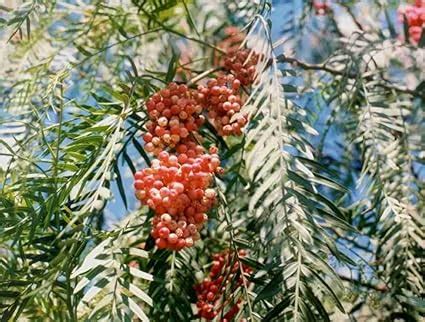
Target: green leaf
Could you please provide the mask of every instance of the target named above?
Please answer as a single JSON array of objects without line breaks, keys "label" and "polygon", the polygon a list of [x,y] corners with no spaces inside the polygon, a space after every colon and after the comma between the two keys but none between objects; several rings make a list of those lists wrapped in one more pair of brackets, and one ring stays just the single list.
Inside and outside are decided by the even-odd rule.
[{"label": "green leaf", "polygon": [[403,14],[403,23],[404,39],[408,42],[409,42],[410,36],[409,31],[409,27],[407,18],[405,14]]},{"label": "green leaf", "polygon": [[30,19],[27,15],[26,20],[26,22],[27,36],[29,40],[31,36],[31,26]]},{"label": "green leaf", "polygon": [[425,300],[416,296],[409,294],[411,295],[406,296],[402,295],[396,295],[398,299],[416,308],[420,312],[425,313]]},{"label": "green leaf", "polygon": [[255,269],[256,270],[261,270],[263,268],[263,264],[253,259],[246,256],[242,257],[240,257],[240,261],[244,263],[250,267]]},{"label": "green leaf", "polygon": [[121,175],[119,167],[117,163],[115,163],[114,166],[114,172],[116,175],[117,176],[116,181],[120,195],[126,209],[128,209],[128,205],[126,195],[126,190],[125,190]]},{"label": "green leaf", "polygon": [[137,68],[133,60],[130,56],[126,55],[124,57],[128,59],[131,65],[133,71],[134,77],[138,78],[139,76]]},{"label": "green leaf", "polygon": [[148,166],[150,166],[151,162],[149,157],[142,146],[138,141],[137,139],[133,138],[132,141],[134,146],[138,151],[145,161]]},{"label": "green leaf", "polygon": [[153,306],[153,304],[152,300],[148,295],[135,285],[131,283],[128,290],[133,294],[139,298],[141,300],[151,306]]},{"label": "green leaf", "polygon": [[271,298],[277,294],[278,294],[283,291],[282,290],[283,275],[280,273],[276,275],[275,275],[266,286],[262,288],[260,292],[258,292],[256,297],[254,301],[254,304],[260,301],[265,300]]},{"label": "green leaf", "polygon": [[92,53],[87,50],[81,46],[80,45],[76,45],[75,43],[75,46],[79,52],[81,52],[84,56],[88,57],[92,56]]},{"label": "green leaf", "polygon": [[279,316],[285,308],[286,309],[290,304],[290,297],[287,295],[286,295],[283,300],[276,305],[272,310],[270,310],[262,320],[264,322],[272,321],[275,318],[279,317]]},{"label": "green leaf", "polygon": [[334,291],[335,283],[332,287],[325,282],[320,275],[316,273],[313,269],[309,269],[309,270],[315,277],[319,284],[323,286],[327,292],[331,297],[333,301],[333,302],[338,308],[341,312],[345,313],[345,310],[337,295],[336,295]]},{"label": "green leaf", "polygon": [[128,154],[127,154],[126,150],[123,150],[123,155],[124,159],[129,167],[131,171],[133,174],[133,176],[136,172],[137,171],[135,166],[134,165],[132,160]]},{"label": "green leaf", "polygon": [[[304,285],[304,293],[306,297],[306,300],[312,304],[313,304],[319,314],[324,321],[330,321],[329,316],[329,315],[319,299],[318,299],[314,293],[310,288],[308,284]],[[314,318],[312,319],[314,320],[310,319],[311,321],[315,320]]]},{"label": "green leaf", "polygon": [[174,79],[177,67],[178,59],[179,58],[173,51],[171,59],[168,65],[168,69],[165,77],[165,81],[168,83],[172,81]]},{"label": "green leaf", "polygon": [[186,0],[182,0],[186,13],[187,20],[192,30],[194,30],[199,38],[201,38],[201,36],[198,31],[196,25],[196,24],[188,7],[186,3]]},{"label": "green leaf", "polygon": [[[140,307],[130,298],[128,298],[129,307],[132,312],[141,320],[144,322],[149,322],[149,319]],[[123,297],[125,297],[124,295]]]},{"label": "green leaf", "polygon": [[18,292],[13,291],[9,291],[1,290],[0,293],[0,297],[7,298],[15,298],[21,294]]},{"label": "green leaf", "polygon": [[288,84],[282,84],[282,87],[285,93],[298,93],[298,88],[296,86]]}]

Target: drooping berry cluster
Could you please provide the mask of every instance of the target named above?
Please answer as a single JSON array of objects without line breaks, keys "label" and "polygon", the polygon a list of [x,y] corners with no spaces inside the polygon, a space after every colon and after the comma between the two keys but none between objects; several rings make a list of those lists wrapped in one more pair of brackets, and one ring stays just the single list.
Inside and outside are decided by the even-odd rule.
[{"label": "drooping berry cluster", "polygon": [[175,83],[170,83],[167,87],[154,94],[147,100],[146,105],[150,121],[145,125],[148,131],[143,137],[146,144],[145,147],[146,151],[157,155],[162,151],[175,148],[178,143],[188,138],[191,132],[197,131],[204,122],[204,116],[201,114],[203,110],[202,106],[196,100],[194,91],[190,89],[185,85],[178,85]]},{"label": "drooping berry cluster", "polygon": [[242,135],[242,129],[247,123],[247,115],[240,113],[243,103],[241,85],[250,85],[254,81],[256,64],[259,56],[245,49],[236,50],[232,48],[222,62],[230,73],[221,75],[216,79],[211,79],[206,86],[199,86],[197,90],[173,82],[150,97],[146,102],[147,113],[150,120],[145,125],[146,131],[143,137],[146,151],[157,157],[150,167],[137,172],[135,178],[136,197],[154,211],[152,234],[158,248],[177,250],[192,246],[200,237],[199,232],[208,218],[207,213],[215,203],[216,193],[211,187],[214,173],[223,174],[216,148],[212,146],[208,154],[198,142],[203,140],[198,131],[205,120],[203,113],[207,111],[207,116],[220,135]]},{"label": "drooping berry cluster", "polygon": [[246,86],[250,85],[254,82],[256,71],[256,66],[260,56],[251,50],[247,49],[240,49],[239,51],[233,52],[228,53],[224,60],[224,67],[230,71],[240,82],[242,85]]},{"label": "drooping berry cluster", "polygon": [[245,49],[240,49],[236,51],[230,50],[223,61],[223,66],[229,73],[220,75],[216,78],[210,79],[207,84],[198,86],[198,101],[205,106],[208,112],[208,119],[220,136],[238,135],[242,135],[242,129],[248,122],[248,115],[240,112],[241,108],[244,103],[244,99],[241,85],[246,86],[250,85],[254,82],[256,74],[256,66],[258,62],[259,56],[252,51]]},{"label": "drooping berry cluster", "polygon": [[[240,273],[245,275],[249,274],[253,271],[247,266],[238,262],[232,252],[226,251],[225,252],[213,255],[213,261],[209,276],[203,280],[200,284],[195,285],[195,290],[197,294],[197,301],[196,305],[198,309],[198,315],[203,318],[210,320],[214,319],[218,314],[222,313],[223,315],[222,322],[226,322],[232,320],[240,310],[240,300],[233,304],[227,312],[222,312],[228,303],[223,303],[222,296],[226,290],[226,288],[232,287],[233,289],[226,291],[234,291],[243,284],[243,278]],[[246,252],[242,249],[238,254],[239,258],[246,256]]]},{"label": "drooping berry cluster", "polygon": [[[231,74],[219,76],[217,79],[210,79],[207,84],[207,87],[202,85],[198,86],[198,100],[207,107],[208,114],[208,118],[217,131],[219,135],[223,136],[234,135],[242,135],[242,129],[247,123],[247,114],[241,114],[240,111],[243,104],[241,96],[239,92],[241,84],[242,83]],[[235,118],[232,122],[232,117],[237,113],[239,113]]]},{"label": "drooping berry cluster", "polygon": [[407,23],[409,37],[412,42],[416,44],[419,42],[422,33],[425,27],[425,0],[416,0],[414,5],[407,5],[403,7],[399,8],[399,15],[400,21]]},{"label": "drooping berry cluster", "polygon": [[238,135],[242,135],[242,129],[248,122],[248,115],[240,112],[245,100],[244,94],[242,90],[242,86],[249,86],[254,83],[256,76],[256,65],[258,64],[260,56],[252,50],[240,47],[246,35],[239,28],[232,26],[226,28],[224,32],[226,36],[217,46],[227,53],[215,60],[226,72],[220,73],[217,78],[210,79],[206,85],[200,85],[198,88],[198,95],[200,103],[205,106],[208,112],[208,119],[220,136]]},{"label": "drooping berry cluster", "polygon": [[180,152],[176,155],[163,151],[159,153],[158,158],[153,160],[150,167],[135,173],[135,181],[136,197],[154,211],[155,215],[152,221],[153,227],[151,233],[159,249],[166,248],[174,250],[180,250],[184,248],[193,246],[194,242],[200,238],[199,232],[208,218],[207,213],[216,201],[216,192],[210,188],[214,173],[220,171],[220,161],[215,147],[211,148],[211,154],[205,154],[203,147],[192,142],[188,142],[184,144],[179,144],[176,149]]},{"label": "drooping berry cluster", "polygon": [[216,198],[216,192],[210,188],[214,173],[221,172],[220,163],[216,148],[211,148],[211,154],[206,154],[204,148],[196,142],[194,137],[205,120],[202,114],[203,110],[197,99],[197,92],[184,85],[170,83],[167,87],[154,94],[147,100],[146,104],[149,120],[146,125],[147,132],[143,136],[146,150],[158,157],[153,160],[150,168],[145,168],[135,174],[135,181],[136,197],[154,211],[151,234],[156,244],[159,249],[165,248],[173,250],[180,250],[184,248],[193,246],[194,242],[200,238],[199,232],[208,218],[207,213],[214,203]]}]

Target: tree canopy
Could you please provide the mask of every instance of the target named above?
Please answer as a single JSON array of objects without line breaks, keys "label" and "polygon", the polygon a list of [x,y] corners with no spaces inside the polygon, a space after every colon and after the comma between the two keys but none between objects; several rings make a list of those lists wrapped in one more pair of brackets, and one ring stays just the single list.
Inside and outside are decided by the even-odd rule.
[{"label": "tree canopy", "polygon": [[18,0],[6,1],[0,5],[0,288],[0,314],[2,320],[85,321],[197,321],[420,321],[424,316],[424,201],[425,1],[382,1],[155,0]]}]

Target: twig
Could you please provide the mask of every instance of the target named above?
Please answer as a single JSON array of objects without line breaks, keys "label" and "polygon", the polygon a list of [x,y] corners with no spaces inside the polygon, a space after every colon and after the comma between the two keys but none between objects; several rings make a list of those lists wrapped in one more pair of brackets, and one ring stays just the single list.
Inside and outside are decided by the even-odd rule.
[{"label": "twig", "polygon": [[98,55],[113,47],[134,39],[148,34],[157,32],[163,30],[160,28],[153,28],[155,29],[148,30],[144,32],[134,35],[123,40],[116,42],[104,47],[97,51],[89,55],[82,60],[73,64],[71,64],[72,67],[76,67],[83,64],[84,63],[93,57]]},{"label": "twig", "polygon": [[160,21],[154,16],[142,8],[140,8],[142,12],[154,21],[165,31],[186,39],[191,41],[199,43],[207,47],[209,47],[220,53],[225,54],[225,51],[220,48],[201,39],[185,35],[184,33],[175,30],[170,27],[169,27]]},{"label": "twig", "polygon": [[335,31],[339,37],[344,37],[344,35],[340,29],[337,22],[335,18],[335,15],[333,11],[331,11],[331,13],[329,15],[331,19],[332,24],[335,29]]},{"label": "twig", "polygon": [[[305,70],[319,70],[327,72],[331,74],[340,76],[344,76],[355,79],[359,77],[357,72],[348,72],[348,74],[346,70],[340,70],[330,67],[325,64],[311,64],[297,59],[292,57],[288,57],[283,55],[279,55],[276,60],[280,63],[289,63],[299,67]],[[414,89],[410,89],[406,86],[391,84],[389,80],[385,79],[382,79],[383,83],[377,83],[377,85],[390,90],[394,90],[400,92],[425,99],[425,93]],[[372,76],[367,76],[363,78],[366,80],[372,80]]]},{"label": "twig", "polygon": [[221,67],[213,67],[201,73],[188,81],[187,86],[190,86],[197,83],[197,82],[211,74],[222,69]]},{"label": "twig", "polygon": [[364,29],[360,22],[357,19],[355,15],[348,4],[340,3],[341,6],[344,7],[347,12],[352,19],[355,24],[359,30],[364,31]]},{"label": "twig", "polygon": [[170,292],[174,291],[173,290],[173,285],[175,274],[175,265],[176,255],[176,251],[173,251],[172,254],[171,262],[170,277]]},{"label": "twig", "polygon": [[373,289],[379,292],[387,292],[390,290],[389,289],[386,285],[382,284],[374,284],[351,278],[347,276],[342,274],[338,274],[338,275],[342,280],[350,282],[359,286],[369,288],[369,289]]}]

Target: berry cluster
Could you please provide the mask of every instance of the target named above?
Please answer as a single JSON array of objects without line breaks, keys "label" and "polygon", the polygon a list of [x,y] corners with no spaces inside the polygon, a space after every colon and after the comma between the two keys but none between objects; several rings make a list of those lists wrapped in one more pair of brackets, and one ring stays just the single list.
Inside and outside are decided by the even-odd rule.
[{"label": "berry cluster", "polygon": [[247,35],[237,27],[233,26],[229,26],[224,29],[224,34],[225,36],[217,45],[222,51],[227,54],[223,55],[221,54],[214,56],[214,64],[221,67],[225,68],[225,60],[236,53],[241,50],[242,44],[246,36]]},{"label": "berry cluster", "polygon": [[192,142],[186,144],[179,144],[176,149],[178,154],[171,154],[165,151],[160,152],[157,159],[153,160],[150,168],[144,169],[135,173],[135,181],[136,197],[154,211],[155,215],[152,221],[153,227],[151,234],[155,241],[158,248],[166,248],[174,250],[180,250],[184,248],[193,246],[194,242],[200,238],[199,232],[208,218],[206,212],[215,204],[216,192],[208,186],[212,184],[213,174],[220,171],[220,162],[215,146],[210,149],[211,154],[205,154],[203,147]]},{"label": "berry cluster", "polygon": [[248,122],[248,115],[240,113],[241,108],[244,103],[242,90],[241,86],[246,86],[250,85],[254,82],[256,75],[256,66],[259,59],[259,55],[247,49],[242,49],[236,50],[231,46],[222,63],[224,68],[230,73],[222,74],[215,78],[210,79],[207,84],[198,86],[198,101],[201,105],[205,106],[208,112],[208,119],[221,136],[238,135],[242,135],[242,129]]},{"label": "berry cluster", "polygon": [[259,55],[253,51],[248,49],[242,49],[241,44],[246,35],[236,27],[233,26],[225,28],[224,32],[226,36],[218,45],[222,50],[226,52],[225,56],[215,60],[228,73],[222,73],[216,78],[210,79],[206,85],[202,85],[198,87],[198,101],[208,110],[208,119],[220,136],[238,135],[242,135],[242,129],[248,122],[248,115],[240,113],[241,108],[244,103],[244,99],[242,90],[242,86],[248,86],[254,83],[256,75],[256,66],[259,61]]},{"label": "berry cluster", "polygon": [[[152,234],[158,248],[177,250],[192,246],[200,237],[199,232],[208,218],[207,213],[216,201],[216,192],[210,188],[215,173],[219,174],[224,173],[215,147],[210,148],[209,154],[197,142],[202,140],[198,132],[205,119],[203,113],[207,112],[208,118],[216,129],[219,135],[242,135],[242,129],[247,123],[247,116],[240,112],[243,103],[241,85],[250,85],[254,80],[258,55],[248,50],[242,49],[236,50],[233,43],[222,63],[229,72],[209,81],[207,86],[199,86],[196,90],[184,85],[172,82],[151,96],[146,102],[147,113],[150,120],[146,123],[146,132],[143,136],[146,151],[158,158],[152,161],[151,166],[135,173],[135,181],[136,197],[154,211]],[[236,42],[241,38],[232,34]]]},{"label": "berry cluster", "polygon": [[414,5],[407,5],[399,9],[399,16],[401,21],[406,23],[408,27],[408,31],[410,39],[413,43],[418,43],[425,26],[425,0],[416,0]]},{"label": "berry cluster", "polygon": [[254,81],[256,73],[256,66],[259,59],[259,55],[248,49],[241,49],[235,52],[229,52],[224,60],[224,67],[232,73],[240,82],[243,86],[251,85]]},{"label": "berry cluster", "polygon": [[186,247],[191,247],[200,237],[199,232],[208,218],[206,213],[215,202],[216,192],[210,188],[214,173],[222,172],[216,148],[212,147],[209,154],[205,154],[205,149],[196,143],[194,137],[206,118],[202,115],[203,109],[197,99],[197,92],[190,89],[185,85],[179,85],[172,82],[167,87],[152,95],[146,102],[149,119],[146,125],[147,132],[143,136],[146,150],[158,157],[152,161],[151,166],[135,173],[135,181],[136,197],[154,211],[155,215],[152,220],[153,227],[151,233],[158,248],[163,249],[180,250]]},{"label": "berry cluster", "polygon": [[175,148],[178,143],[188,138],[191,132],[197,131],[204,121],[204,116],[201,114],[203,110],[202,106],[196,101],[194,91],[189,89],[186,85],[178,85],[175,83],[170,83],[167,87],[154,94],[147,100],[146,105],[150,121],[145,125],[148,131],[143,137],[146,144],[145,147],[146,151],[157,155],[162,151]]},{"label": "berry cluster", "polygon": [[[223,136],[234,135],[242,135],[242,129],[247,123],[247,115],[239,113],[243,104],[241,96],[239,93],[241,84],[242,83],[231,74],[219,76],[217,79],[212,79],[208,81],[207,86],[202,85],[198,86],[198,100],[207,107],[208,113],[208,118],[217,131],[219,135]],[[238,114],[232,122],[232,118],[237,112]]]},{"label": "berry cluster", "polygon": [[[224,310],[227,303],[222,303],[221,296],[231,284],[235,289],[243,284],[242,276],[238,275],[240,268],[239,262],[235,261],[231,262],[235,255],[228,251],[225,252],[213,255],[213,261],[210,272],[209,277],[204,279],[201,283],[195,286],[195,290],[197,294],[197,301],[196,305],[198,309],[198,315],[203,318],[211,320]],[[240,306],[239,308],[240,301],[239,301],[231,307],[223,316],[222,322],[226,322],[232,320],[235,315],[239,312]],[[242,265],[242,270],[243,274],[249,274],[252,272],[250,268],[245,265]],[[238,253],[240,258],[246,256],[246,252],[242,250]],[[236,282],[232,281],[236,278]]]}]

